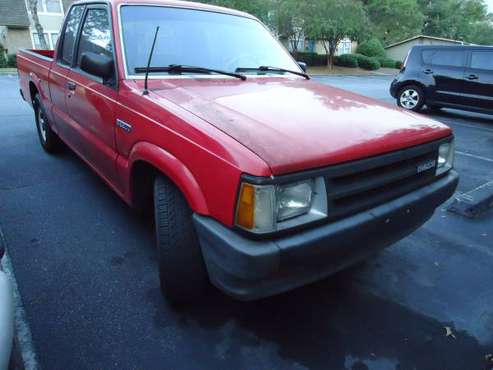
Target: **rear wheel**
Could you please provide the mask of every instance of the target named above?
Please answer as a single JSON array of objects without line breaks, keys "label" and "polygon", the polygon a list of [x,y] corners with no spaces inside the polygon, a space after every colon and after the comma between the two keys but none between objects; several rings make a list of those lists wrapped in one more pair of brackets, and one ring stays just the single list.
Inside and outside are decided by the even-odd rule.
[{"label": "rear wheel", "polygon": [[402,108],[416,112],[420,111],[425,103],[423,90],[419,86],[413,85],[409,85],[402,88],[399,92],[397,98],[397,104]]},{"label": "rear wheel", "polygon": [[54,153],[59,152],[62,147],[62,142],[56,134],[51,128],[47,117],[46,112],[42,104],[39,94],[36,94],[33,101],[35,116],[36,125],[39,139],[41,145],[45,151],[51,154]]},{"label": "rear wheel", "polygon": [[172,305],[179,305],[196,300],[204,294],[209,285],[209,282],[199,243],[193,223],[192,217],[193,213],[186,200],[176,186],[163,176],[157,176],[154,185],[154,202],[156,235],[159,259],[159,270],[161,289],[163,294]]}]

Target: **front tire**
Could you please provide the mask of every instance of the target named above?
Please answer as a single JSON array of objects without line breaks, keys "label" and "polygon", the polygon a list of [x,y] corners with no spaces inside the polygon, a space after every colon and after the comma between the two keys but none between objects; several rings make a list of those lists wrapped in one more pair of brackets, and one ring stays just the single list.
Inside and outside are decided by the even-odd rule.
[{"label": "front tire", "polygon": [[399,92],[397,96],[397,104],[402,108],[412,111],[417,112],[421,110],[425,102],[423,89],[421,87],[414,85],[409,85],[402,88]]},{"label": "front tire", "polygon": [[51,129],[50,124],[47,117],[46,112],[42,104],[39,94],[36,94],[34,98],[33,103],[36,124],[39,140],[42,147],[46,152],[51,154],[56,153],[60,151],[62,147],[62,143],[56,133]]},{"label": "front tire", "polygon": [[161,290],[166,299],[173,305],[179,305],[196,300],[202,296],[208,287],[209,282],[201,250],[192,219],[193,213],[184,197],[174,184],[162,176],[157,176],[154,185],[154,202],[156,235],[159,261],[159,271]]}]

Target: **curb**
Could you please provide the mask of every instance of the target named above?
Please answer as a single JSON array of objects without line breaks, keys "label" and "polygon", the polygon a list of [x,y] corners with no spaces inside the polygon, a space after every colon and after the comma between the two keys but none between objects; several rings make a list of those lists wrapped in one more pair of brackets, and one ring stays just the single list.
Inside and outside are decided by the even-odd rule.
[{"label": "curb", "polygon": [[485,213],[490,209],[493,209],[493,180],[469,192],[462,194],[454,199],[453,203],[448,207],[448,211],[462,215],[469,218],[475,218],[479,217]]},{"label": "curb", "polygon": [[5,248],[6,252],[2,261],[3,270],[11,281],[14,298],[14,306],[15,311],[14,316],[15,321],[14,326],[15,333],[12,358],[13,365],[13,370],[40,370],[40,367],[35,350],[33,345],[31,331],[26,318],[26,314],[23,306],[21,296],[18,287],[10,257],[8,253],[8,247],[1,228],[0,229],[0,242]]}]

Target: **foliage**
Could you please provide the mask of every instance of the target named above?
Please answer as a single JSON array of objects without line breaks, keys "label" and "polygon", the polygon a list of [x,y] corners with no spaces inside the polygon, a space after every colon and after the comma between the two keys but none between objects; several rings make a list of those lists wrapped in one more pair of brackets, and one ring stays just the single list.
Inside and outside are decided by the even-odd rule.
[{"label": "foliage", "polygon": [[269,11],[271,11],[272,3],[271,1],[261,0],[200,0],[200,2],[215,5],[226,7],[246,12],[255,16],[262,20],[263,22],[268,23]]},{"label": "foliage", "polygon": [[4,53],[2,53],[4,52],[0,53],[0,68],[4,68],[8,67],[7,59]]},{"label": "foliage", "polygon": [[328,62],[331,66],[338,45],[343,39],[347,37],[353,40],[358,40],[362,38],[368,26],[368,22],[367,17],[361,2],[353,0],[311,0],[303,6],[304,28],[305,34],[309,39],[316,40],[320,40],[323,44],[326,51],[329,56]]},{"label": "foliage", "polygon": [[425,17],[418,5],[417,0],[368,0],[366,7],[372,26],[374,35],[377,37],[386,45],[420,34],[425,20]]},{"label": "foliage", "polygon": [[376,38],[373,38],[360,44],[359,45],[357,49],[357,53],[370,57],[383,57],[386,55],[385,50],[381,42]]},{"label": "foliage", "polygon": [[377,59],[373,57],[369,57],[364,55],[356,54],[357,56],[358,62],[358,66],[363,69],[370,70],[377,70],[381,67],[380,63]]},{"label": "foliage", "polygon": [[6,59],[7,65],[7,67],[14,68],[18,67],[17,66],[16,59],[16,55],[14,54],[9,54]]},{"label": "foliage", "polygon": [[293,55],[294,57],[297,61],[301,61],[307,63],[308,66],[322,66],[327,65],[327,57],[326,55],[322,55],[315,53],[298,52]]},{"label": "foliage", "polygon": [[379,57],[381,58],[377,58],[381,65],[381,67],[388,68],[399,68],[401,67],[397,67],[397,61],[390,58],[384,57]]},{"label": "foliage", "polygon": [[424,26],[423,33],[428,35],[453,39],[460,40],[471,43],[484,44],[493,44],[493,19],[491,14],[488,14],[487,6],[483,0],[417,0],[420,7],[424,13],[426,20]]},{"label": "foliage", "polygon": [[276,33],[279,39],[289,44],[294,52],[298,52],[298,47],[300,42],[303,37],[303,20],[299,15],[298,9],[301,3],[296,0],[270,0],[271,2],[270,10],[268,13],[268,24]]},{"label": "foliage", "polygon": [[358,66],[358,58],[356,55],[350,54],[342,54],[344,55],[336,56],[334,59],[334,65],[345,67],[353,68],[357,68]]},{"label": "foliage", "polygon": [[395,67],[396,69],[400,69],[403,67],[404,63],[401,61],[396,61],[395,63]]}]

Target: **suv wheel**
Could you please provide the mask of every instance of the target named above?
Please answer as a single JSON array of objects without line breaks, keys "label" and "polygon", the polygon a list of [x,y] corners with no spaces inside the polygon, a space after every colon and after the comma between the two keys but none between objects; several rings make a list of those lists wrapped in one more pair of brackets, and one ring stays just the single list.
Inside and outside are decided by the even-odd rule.
[{"label": "suv wheel", "polygon": [[51,153],[56,153],[61,149],[62,145],[61,141],[54,131],[51,128],[44,108],[41,102],[39,94],[36,94],[33,101],[33,105],[34,109],[36,125],[39,139],[41,145],[46,152]]},{"label": "suv wheel", "polygon": [[154,199],[155,223],[159,263],[159,270],[161,290],[163,294],[171,304],[177,305],[193,301],[203,295],[209,284],[208,278],[199,243],[193,223],[192,217],[193,213],[186,200],[176,186],[162,176],[157,176],[154,185]]},{"label": "suv wheel", "polygon": [[415,111],[415,112],[420,111],[424,104],[424,94],[422,89],[418,86],[413,85],[409,85],[401,89],[397,97],[397,104],[401,107],[408,110]]}]

